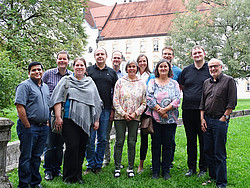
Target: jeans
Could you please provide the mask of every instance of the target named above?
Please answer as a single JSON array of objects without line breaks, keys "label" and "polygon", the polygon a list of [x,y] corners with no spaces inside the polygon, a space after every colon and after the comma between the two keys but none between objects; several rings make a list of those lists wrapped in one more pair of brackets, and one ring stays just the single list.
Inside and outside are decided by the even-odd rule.
[{"label": "jeans", "polygon": [[116,120],[115,123],[116,138],[114,150],[115,169],[120,169],[121,165],[122,155],[123,147],[125,139],[126,127],[128,127],[128,136],[127,140],[128,156],[128,169],[132,170],[134,166],[135,153],[136,147],[137,138],[137,134],[139,122],[134,120],[130,121],[122,120]]},{"label": "jeans", "polygon": [[216,185],[219,186],[226,186],[227,184],[227,177],[226,156],[226,144],[227,138],[228,122],[230,121],[224,122],[217,120],[219,119],[210,118],[206,116],[205,115],[205,119],[207,124],[207,129],[205,133],[204,134],[204,154],[206,158],[208,164],[209,172],[209,176],[214,179],[216,179]]},{"label": "jeans", "polygon": [[63,153],[63,145],[64,143],[63,136],[59,134],[54,133],[51,131],[51,127],[50,126],[49,130],[45,148],[44,151],[44,163],[43,168],[45,169],[45,173],[51,172],[53,175],[58,175],[58,173],[60,173],[62,163]]},{"label": "jeans", "polygon": [[175,132],[177,125],[175,124],[160,124],[153,119],[153,124],[154,132],[152,135],[152,161],[153,173],[158,173],[159,175],[161,163],[160,161],[161,155],[162,153],[162,174],[169,173],[171,159],[172,151],[172,138],[175,133]]},{"label": "jeans", "polygon": [[109,121],[107,136],[107,142],[105,152],[104,159],[104,163],[109,164],[110,162],[111,149],[110,146],[110,135],[112,127],[113,121]]},{"label": "jeans", "polygon": [[19,158],[18,173],[19,179],[19,183],[18,187],[21,188],[26,188],[30,186],[34,186],[40,183],[42,180],[41,176],[39,172],[40,162],[41,164],[41,158],[40,158],[43,152],[45,145],[47,137],[49,127],[46,124],[42,126],[39,126],[31,124],[31,128],[25,128],[20,119],[18,119],[17,122],[17,132],[20,142],[20,151],[21,153]]},{"label": "jeans", "polygon": [[84,160],[86,148],[86,146],[88,139],[88,134],[84,132],[82,128],[76,124],[70,119],[64,118],[63,128],[62,132],[65,142],[66,148],[64,156],[63,173],[63,181],[71,183],[79,182],[82,178],[82,165]]},{"label": "jeans", "polygon": [[204,154],[204,142],[203,133],[201,129],[200,110],[198,109],[183,109],[183,121],[185,129],[187,140],[187,152],[188,158],[187,162],[189,169],[196,171],[197,159],[197,137],[198,135],[200,152],[199,167],[200,171],[207,171],[207,165],[206,160]]},{"label": "jeans", "polygon": [[[90,137],[88,142],[86,152],[87,168],[93,169],[102,167],[103,160],[107,142],[107,134],[109,121],[111,109],[103,109],[99,119],[99,129],[97,130],[91,129]],[[95,140],[97,136],[97,142],[95,146]]]}]

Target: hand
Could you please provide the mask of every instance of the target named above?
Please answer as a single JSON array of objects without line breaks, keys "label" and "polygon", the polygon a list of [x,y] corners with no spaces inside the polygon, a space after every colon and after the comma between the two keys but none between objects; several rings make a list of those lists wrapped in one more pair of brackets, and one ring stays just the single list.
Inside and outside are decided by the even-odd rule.
[{"label": "hand", "polygon": [[161,117],[165,119],[169,117],[168,116],[167,111],[163,108],[159,108],[158,107],[157,112]]},{"label": "hand", "polygon": [[98,130],[99,126],[99,120],[95,122],[94,123],[93,128],[94,130]]},{"label": "hand", "polygon": [[125,120],[130,121],[132,120],[131,117],[132,116],[126,113],[124,116]]},{"label": "hand", "polygon": [[57,130],[58,130],[58,131],[62,129],[63,121],[61,117],[56,117],[55,125]]},{"label": "hand", "polygon": [[160,116],[165,119],[169,118],[168,117],[168,114],[166,113],[162,115],[160,115]]},{"label": "hand", "polygon": [[128,115],[130,119],[130,120],[134,120],[136,116],[136,113],[134,112],[132,113],[131,113]]},{"label": "hand", "polygon": [[226,122],[227,120],[225,116],[222,116],[219,120],[219,121]]},{"label": "hand", "polygon": [[203,132],[206,132],[207,126],[205,119],[203,119],[205,118],[201,119],[201,128]]},{"label": "hand", "polygon": [[110,119],[108,120],[112,122],[113,120],[114,122],[114,114],[115,110],[113,109],[112,109],[110,115]]}]

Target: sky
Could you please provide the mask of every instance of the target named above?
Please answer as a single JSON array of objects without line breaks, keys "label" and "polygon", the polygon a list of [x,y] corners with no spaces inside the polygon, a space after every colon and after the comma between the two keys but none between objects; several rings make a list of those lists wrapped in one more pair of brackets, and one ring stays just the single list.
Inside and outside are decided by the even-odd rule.
[{"label": "sky", "polygon": [[117,0],[116,0],[92,0],[90,1],[96,2],[101,4],[111,6],[109,5],[114,5],[116,1],[117,3]]}]

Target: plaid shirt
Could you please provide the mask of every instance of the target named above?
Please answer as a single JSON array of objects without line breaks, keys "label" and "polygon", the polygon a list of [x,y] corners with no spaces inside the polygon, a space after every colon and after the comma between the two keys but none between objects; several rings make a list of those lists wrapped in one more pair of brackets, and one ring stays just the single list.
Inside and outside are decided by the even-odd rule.
[{"label": "plaid shirt", "polygon": [[54,89],[57,84],[63,76],[72,74],[72,72],[67,69],[66,68],[66,73],[65,75],[61,75],[58,69],[59,68],[52,68],[54,69],[50,69],[46,71],[45,71],[42,78],[43,82],[47,84],[49,88],[50,93],[50,97],[51,96]]}]

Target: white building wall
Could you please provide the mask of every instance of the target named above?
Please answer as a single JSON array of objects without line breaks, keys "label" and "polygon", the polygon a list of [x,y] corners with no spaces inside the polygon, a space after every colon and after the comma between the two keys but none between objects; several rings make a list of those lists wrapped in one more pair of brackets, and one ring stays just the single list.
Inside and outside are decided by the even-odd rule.
[{"label": "white building wall", "polygon": [[237,95],[238,99],[250,99],[250,78],[247,79],[249,80],[245,79],[236,79],[237,87]]}]

